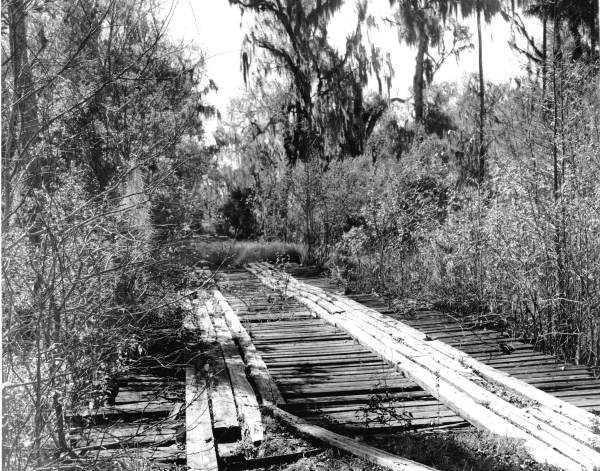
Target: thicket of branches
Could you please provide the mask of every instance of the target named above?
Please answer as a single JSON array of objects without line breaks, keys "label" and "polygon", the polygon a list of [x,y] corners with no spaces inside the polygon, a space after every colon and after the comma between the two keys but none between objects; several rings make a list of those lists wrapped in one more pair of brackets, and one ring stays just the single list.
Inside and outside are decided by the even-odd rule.
[{"label": "thicket of branches", "polygon": [[23,0],[12,0],[2,3],[2,159],[3,469],[20,469],[59,465],[62,458],[78,461],[81,454],[70,444],[66,416],[102,404],[110,397],[111,381],[147,346],[147,332],[168,322],[174,294],[185,280],[181,272],[164,270],[163,243],[192,230],[202,206],[194,199],[194,186],[208,170],[209,155],[200,146],[202,116],[210,112],[201,99],[206,85],[201,63],[190,61],[180,47],[169,43],[165,36],[167,20],[156,2],[133,0],[31,2]]}]

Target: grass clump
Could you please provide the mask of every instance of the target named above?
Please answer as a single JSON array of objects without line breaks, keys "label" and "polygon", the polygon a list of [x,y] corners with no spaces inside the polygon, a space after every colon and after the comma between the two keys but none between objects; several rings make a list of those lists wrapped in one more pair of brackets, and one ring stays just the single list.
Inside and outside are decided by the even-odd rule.
[{"label": "grass clump", "polygon": [[410,432],[397,434],[383,438],[372,438],[372,444],[388,451],[435,468],[450,471],[521,471],[525,469],[531,471],[549,471],[557,469],[551,466],[539,464],[531,458],[519,441],[503,438],[499,438],[485,432],[469,428],[469,429],[452,432],[422,433]]},{"label": "grass clump", "polygon": [[264,261],[275,263],[279,263],[283,261],[291,263],[302,263],[305,258],[305,249],[301,244],[281,242],[253,241],[238,241],[230,239],[205,239],[195,241],[191,244],[190,249],[198,254],[200,263],[215,268],[227,266],[232,267],[238,267],[251,262]]}]

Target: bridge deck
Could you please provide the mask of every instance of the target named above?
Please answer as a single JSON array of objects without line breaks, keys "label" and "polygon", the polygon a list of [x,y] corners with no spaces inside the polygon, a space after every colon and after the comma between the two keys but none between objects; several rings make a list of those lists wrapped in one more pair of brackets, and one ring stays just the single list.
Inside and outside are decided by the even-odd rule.
[{"label": "bridge deck", "polygon": [[[316,423],[351,433],[383,433],[405,429],[443,429],[469,426],[463,420],[402,374],[394,370],[370,350],[356,343],[349,335],[319,319],[313,318],[305,307],[293,299],[283,298],[246,271],[233,271],[226,274],[226,281],[221,290],[252,337],[285,399],[290,410]],[[355,295],[353,299],[425,332],[432,338],[444,341],[470,354],[477,359],[524,380],[575,405],[594,411],[600,411],[600,381],[589,368],[559,362],[555,357],[535,351],[532,345],[510,339],[491,329],[473,327],[437,311],[418,311],[407,317],[391,309],[375,295]],[[308,271],[297,271],[293,274],[302,281],[327,289],[338,291],[326,279]]]}]

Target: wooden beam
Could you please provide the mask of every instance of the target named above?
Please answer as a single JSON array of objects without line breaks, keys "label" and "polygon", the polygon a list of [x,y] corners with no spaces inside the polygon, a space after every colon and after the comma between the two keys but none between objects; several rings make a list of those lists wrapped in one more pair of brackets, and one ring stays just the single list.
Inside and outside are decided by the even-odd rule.
[{"label": "wooden beam", "polygon": [[[230,442],[238,440],[241,436],[241,430],[237,415],[237,409],[229,376],[221,348],[215,343],[203,353],[204,360],[201,367],[208,375],[209,394],[213,418],[213,427],[215,438],[218,442]],[[210,313],[215,310],[211,299],[207,299],[204,307],[197,310],[198,322],[203,328],[205,339],[216,339],[217,335],[210,318]]]},{"label": "wooden beam", "polygon": [[183,327],[188,330],[193,331],[198,335],[198,339],[203,343],[207,345],[214,343],[216,340],[216,335],[210,319],[209,312],[210,304],[207,303],[208,299],[204,292],[198,292],[198,298],[191,300],[186,297],[181,301],[181,305],[185,312],[183,319]]},{"label": "wooden beam", "polygon": [[218,466],[212,427],[206,381],[196,372],[194,367],[188,367],[186,370],[186,388],[185,393],[186,405],[185,409],[186,413],[186,444],[187,466],[190,471],[218,471]]},{"label": "wooden beam", "polygon": [[241,423],[244,434],[249,438],[252,443],[257,444],[263,440],[264,436],[260,410],[258,404],[254,391],[246,376],[245,366],[238,349],[233,340],[232,335],[219,309],[214,312],[212,319],[216,332],[217,340],[221,347],[231,382],[239,420]]},{"label": "wooden beam", "polygon": [[285,402],[279,390],[268,371],[267,367],[254,345],[250,336],[239,320],[239,319],[219,290],[214,290],[213,295],[223,312],[227,324],[233,337],[238,343],[243,355],[245,363],[248,368],[250,377],[257,388],[263,403],[282,404]]}]

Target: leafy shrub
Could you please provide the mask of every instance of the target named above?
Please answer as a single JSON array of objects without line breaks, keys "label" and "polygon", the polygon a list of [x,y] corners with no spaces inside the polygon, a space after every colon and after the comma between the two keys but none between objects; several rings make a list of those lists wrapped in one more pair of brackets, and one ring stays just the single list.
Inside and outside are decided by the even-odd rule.
[{"label": "leafy shrub", "polygon": [[376,290],[396,294],[415,294],[421,287],[422,270],[414,270],[414,264],[419,264],[420,250],[430,244],[430,234],[445,221],[449,197],[449,190],[452,179],[452,169],[443,163],[446,150],[444,142],[436,138],[428,138],[415,144],[409,154],[400,162],[390,159],[376,163],[366,187],[360,208],[360,224],[343,233],[329,258],[329,266],[337,273],[345,277],[351,290]]}]

